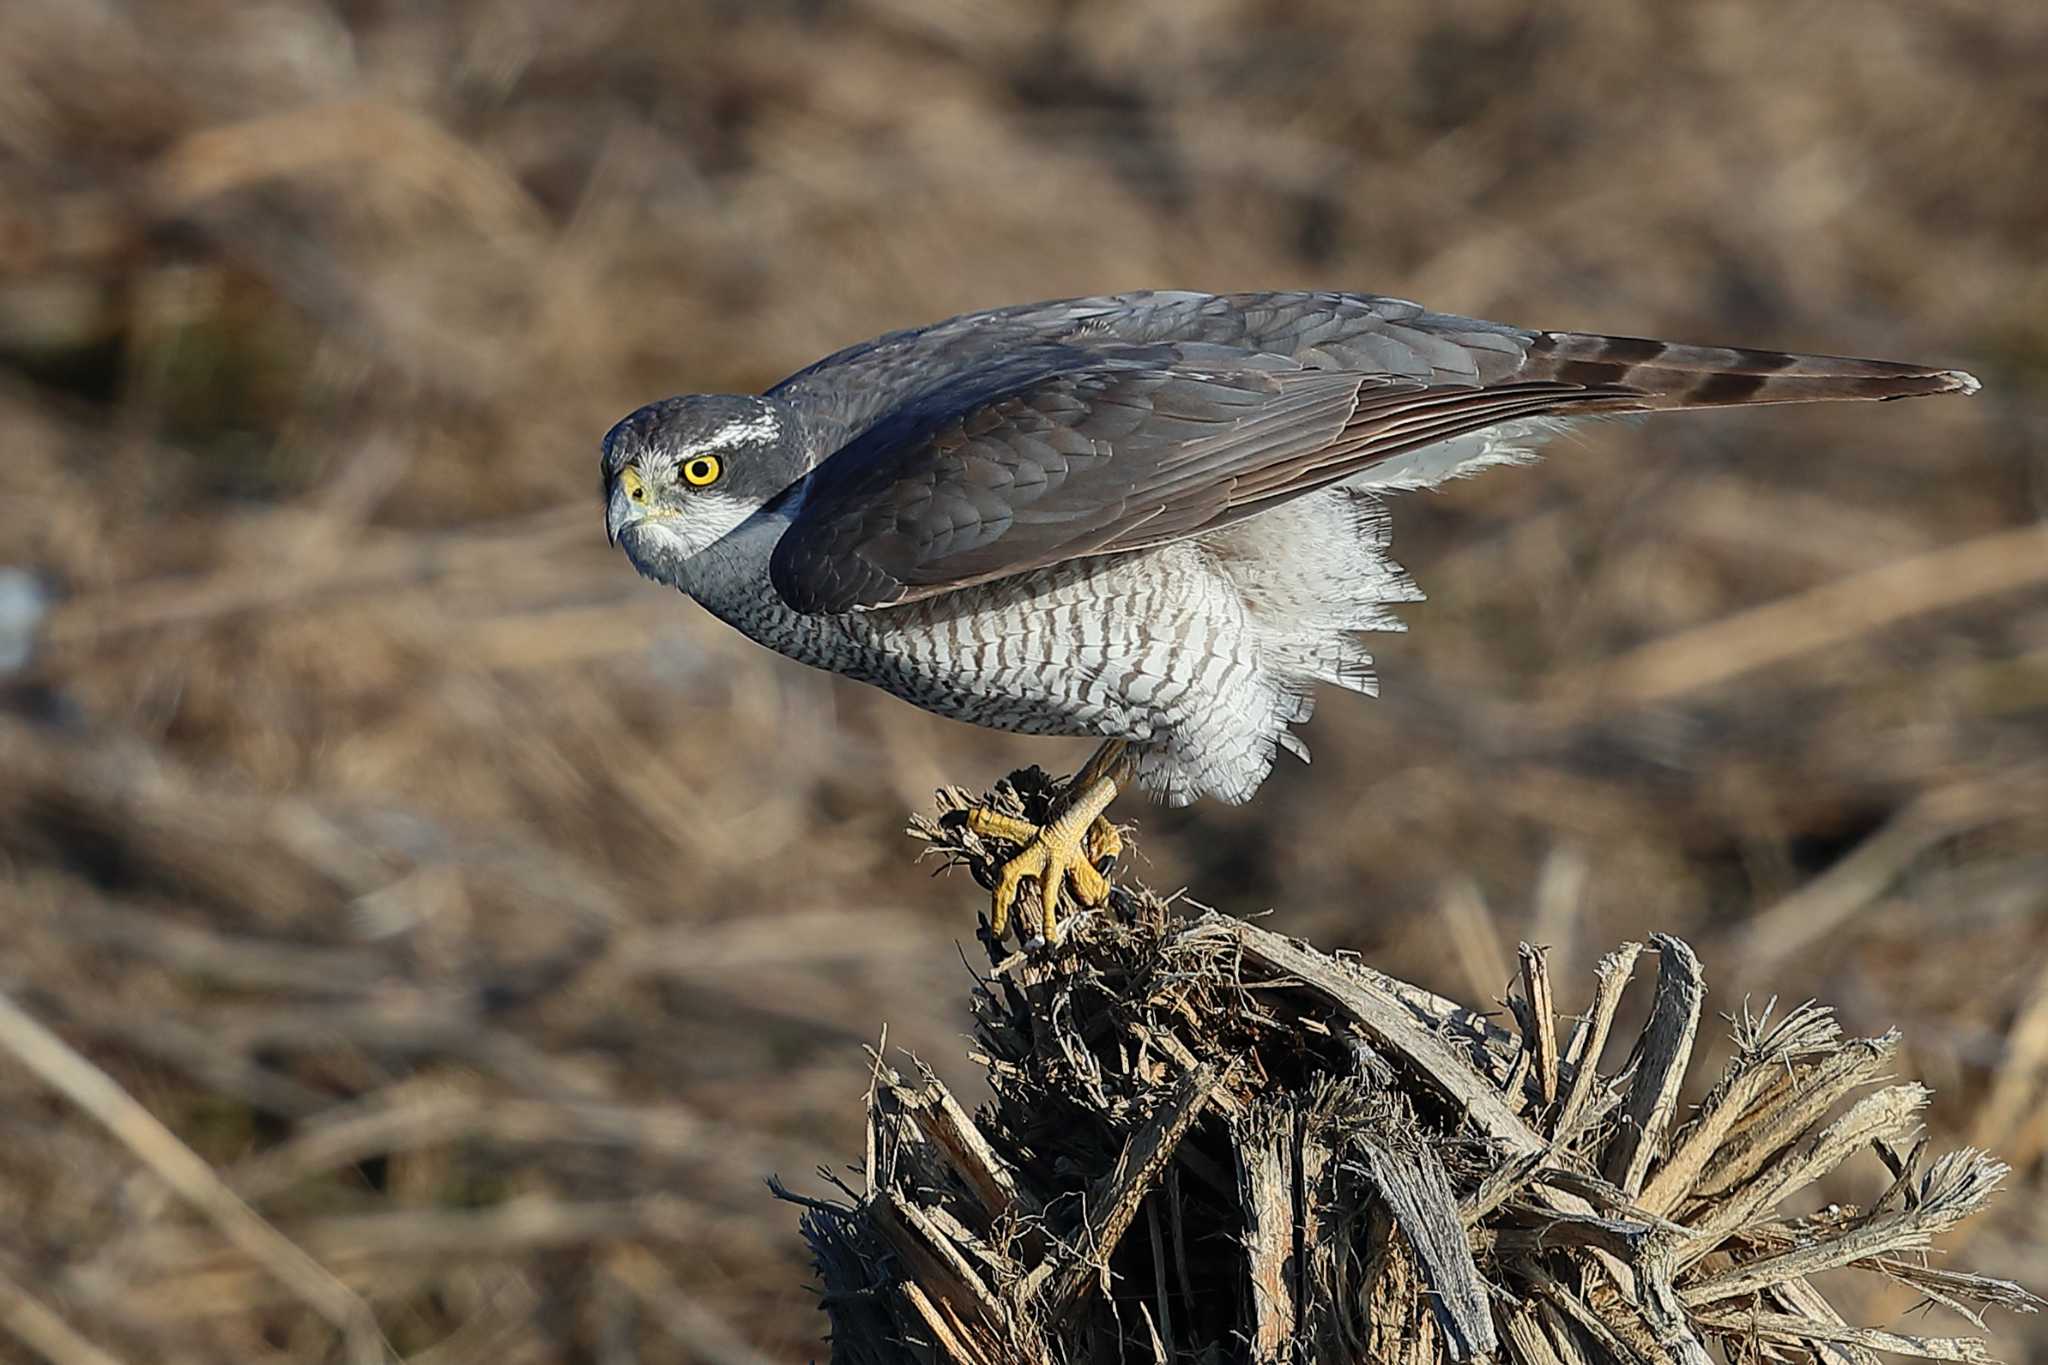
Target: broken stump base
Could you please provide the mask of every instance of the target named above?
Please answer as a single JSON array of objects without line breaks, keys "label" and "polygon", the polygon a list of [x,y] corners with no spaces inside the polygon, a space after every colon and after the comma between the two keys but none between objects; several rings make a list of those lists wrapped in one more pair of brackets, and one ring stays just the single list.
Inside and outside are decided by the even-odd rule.
[{"label": "broken stump base", "polygon": [[[1544,956],[1525,947],[1508,1031],[1471,1008],[1214,911],[1183,914],[1142,889],[1118,887],[1110,911],[1077,917],[1050,954],[1003,954],[971,992],[978,1052],[995,1099],[972,1116],[921,1066],[906,1074],[876,1058],[866,1157],[846,1204],[802,1201],[832,1326],[832,1360],[848,1365],[906,1362],[1435,1362],[1483,1358],[1540,1365],[1801,1357],[1859,1363],[1882,1351],[1940,1359],[1990,1359],[1975,1338],[1918,1337],[1848,1325],[1811,1282],[1816,1273],[1850,1266],[1892,1279],[1975,1320],[1984,1304],[2029,1311],[2039,1302],[2011,1283],[1930,1264],[1921,1249],[1984,1204],[2006,1168],[1970,1149],[1926,1161],[1916,1137],[1924,1087],[1883,1081],[1895,1038],[1848,1039],[1820,1006],[1735,1020],[1736,1058],[1694,1110],[1677,1105],[1706,994],[1699,963],[1684,942],[1658,936],[1649,1021],[1622,1067],[1601,1071],[1610,1025],[1645,947],[1629,943],[1599,962],[1591,1007],[1560,1035]],[[1786,1202],[1853,1159],[1864,1163],[1868,1200],[1793,1217]],[[968,798],[942,791],[942,816],[913,828],[987,879],[993,861],[955,817]],[[999,807],[1033,815],[1052,791],[1041,775],[1020,774],[991,798]]]}]

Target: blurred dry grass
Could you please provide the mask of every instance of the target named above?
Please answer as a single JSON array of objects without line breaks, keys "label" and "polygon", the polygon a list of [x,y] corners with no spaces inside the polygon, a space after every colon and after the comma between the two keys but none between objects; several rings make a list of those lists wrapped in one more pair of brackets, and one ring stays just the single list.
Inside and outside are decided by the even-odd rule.
[{"label": "blurred dry grass", "polygon": [[[396,1346],[430,1360],[807,1359],[820,1333],[792,1225],[756,1180],[852,1147],[876,1021],[958,1083],[969,889],[908,870],[900,818],[938,783],[1076,761],[1076,747],[976,733],[775,660],[632,573],[603,543],[592,475],[596,437],[619,412],[680,389],[757,388],[847,340],[983,305],[1121,287],[1345,285],[1533,324],[1955,362],[1986,379],[1979,400],[1689,419],[1588,433],[1550,459],[1396,507],[1396,547],[1433,596],[1381,650],[1387,699],[1326,698],[1311,771],[1284,768],[1247,810],[1137,811],[1146,877],[1241,912],[1282,904],[1276,926],[1475,1000],[1504,992],[1516,937],[1545,942],[1568,980],[1599,945],[1662,928],[1699,946],[1719,1008],[1771,993],[1836,1000],[1851,1031],[1906,1030],[1900,1069],[1937,1087],[1932,1123],[2011,1159],[2017,1175],[1972,1253],[2039,1289],[2048,1278],[2048,557],[2037,529],[2048,492],[2048,11],[2029,5],[1585,5],[1150,3],[456,4],[16,0],[0,16],[0,567],[30,570],[54,598],[28,666],[0,677],[0,987],[111,1074],[376,1312]],[[13,1064],[0,1065],[0,1317],[18,1334],[59,1321],[128,1360],[323,1360],[332,1328],[139,1171],[134,1156]]]}]

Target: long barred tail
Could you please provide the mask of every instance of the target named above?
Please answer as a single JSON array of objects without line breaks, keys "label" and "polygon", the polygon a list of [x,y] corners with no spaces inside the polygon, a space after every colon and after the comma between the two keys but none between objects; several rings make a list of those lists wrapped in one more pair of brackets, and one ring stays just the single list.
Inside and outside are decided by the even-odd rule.
[{"label": "long barred tail", "polygon": [[1515,380],[1551,380],[1609,391],[1611,396],[1572,405],[1575,411],[1657,410],[1814,401],[1880,400],[1950,393],[1973,394],[1981,384],[1968,372],[1883,361],[1746,349],[1683,345],[1654,340],[1565,332],[1543,332],[1529,347]]}]

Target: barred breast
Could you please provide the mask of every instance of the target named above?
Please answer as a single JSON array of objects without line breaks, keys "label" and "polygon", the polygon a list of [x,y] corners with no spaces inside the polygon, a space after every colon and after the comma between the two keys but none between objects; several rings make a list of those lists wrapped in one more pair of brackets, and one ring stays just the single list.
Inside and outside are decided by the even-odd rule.
[{"label": "barred breast", "polygon": [[1306,758],[1306,747],[1286,727],[1307,721],[1318,681],[1370,690],[1369,656],[1356,644],[1355,631],[1394,627],[1381,604],[1415,596],[1405,577],[1379,557],[1385,526],[1376,504],[1343,490],[1331,490],[1222,534],[1130,554],[1080,559],[899,607],[834,615],[799,615],[772,590],[764,568],[780,529],[770,518],[751,524],[692,560],[685,589],[713,613],[756,641],[800,662],[866,682],[936,714],[1014,733],[1124,738],[1136,747],[1140,785],[1176,806],[1206,796],[1248,801],[1283,746]]}]

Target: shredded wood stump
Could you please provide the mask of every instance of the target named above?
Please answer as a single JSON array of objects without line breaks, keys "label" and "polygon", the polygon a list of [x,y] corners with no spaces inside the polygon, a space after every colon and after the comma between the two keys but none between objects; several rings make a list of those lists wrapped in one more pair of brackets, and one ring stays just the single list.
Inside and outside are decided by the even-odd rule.
[{"label": "shredded wood stump", "polygon": [[[1929,1160],[1917,1135],[1926,1089],[1885,1078],[1896,1037],[1846,1038],[1824,1006],[1734,1016],[1735,1060],[1693,1108],[1679,1102],[1707,994],[1699,960],[1675,937],[1627,944],[1598,963],[1590,1008],[1560,1036],[1544,954],[1524,946],[1506,1030],[1479,1012],[1255,925],[1120,885],[1109,909],[1071,919],[1057,948],[1027,957],[984,939],[993,968],[972,990],[975,1034],[994,1100],[973,1116],[922,1065],[875,1059],[865,1160],[845,1203],[802,1200],[839,1363],[1500,1361],[1537,1365],[1809,1359],[1859,1365],[1881,1352],[1945,1360],[1992,1360],[1984,1341],[1851,1326],[1832,1308],[1813,1277],[1847,1267],[1886,1277],[1982,1326],[1984,1306],[2033,1312],[2040,1301],[2013,1283],[1934,1265],[1929,1241],[1981,1208],[2007,1172],[2004,1164],[1968,1148]],[[911,831],[989,884],[999,857],[963,826],[968,795],[949,789]],[[1621,1067],[1599,1070],[1624,993],[1648,953],[1656,959],[1647,1024]],[[999,809],[1041,817],[1056,788],[1035,768],[1015,775],[986,799]],[[1868,1202],[1822,1204],[1810,1186],[1868,1153]]]}]

